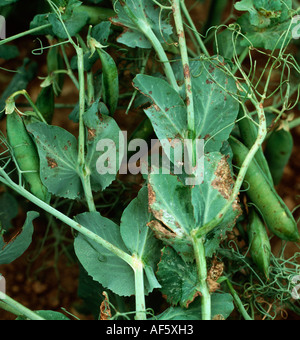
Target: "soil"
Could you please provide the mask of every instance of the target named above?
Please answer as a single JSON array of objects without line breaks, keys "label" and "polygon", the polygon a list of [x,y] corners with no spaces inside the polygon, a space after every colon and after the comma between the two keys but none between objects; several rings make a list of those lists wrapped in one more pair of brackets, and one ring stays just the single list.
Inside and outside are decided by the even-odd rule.
[{"label": "soil", "polygon": [[[52,310],[67,313],[60,308],[63,307],[70,313],[81,319],[93,320],[93,315],[81,313],[83,301],[77,296],[79,268],[72,250],[71,243],[73,236],[71,232],[67,227],[57,224],[58,229],[63,232],[67,241],[65,245],[66,249],[59,248],[53,241],[53,229],[47,234],[47,221],[43,215],[33,223],[35,228],[33,241],[30,247],[19,259],[8,265],[0,265],[0,271],[7,281],[7,294],[22,304],[33,310]],[[286,169],[281,184],[276,188],[291,211],[300,204],[300,199],[299,195],[300,189],[300,126],[292,131],[295,143],[292,156]],[[132,133],[132,127],[137,126],[137,121],[143,120],[143,115],[137,110],[131,110],[130,115],[125,115],[124,109],[118,111],[115,117],[121,129]],[[77,135],[77,125],[66,119],[71,110],[57,110],[52,124],[62,127]],[[63,92],[58,102],[71,104],[77,101],[77,93],[70,81],[66,80]],[[127,181],[131,183],[131,190],[125,192],[120,199],[124,205],[136,194],[142,181],[141,177],[127,177]],[[38,42],[27,38],[18,40],[18,45],[22,57],[28,56],[28,52],[39,46]],[[28,203],[20,199],[20,211],[18,217],[12,222],[17,231],[22,225]],[[208,10],[200,5],[193,10],[192,15],[200,19],[196,22],[200,27]],[[38,79],[31,83],[28,91],[33,99],[36,100],[39,89],[40,80]],[[45,59],[41,56],[32,56],[39,64],[39,76],[46,76]],[[13,315],[0,309],[0,320],[11,320],[16,319]],[[18,61],[14,62],[1,62],[0,66],[15,69],[21,65]],[[8,78],[1,78],[0,91],[2,93],[10,78],[4,73],[0,73]],[[274,237],[272,246],[275,252],[281,248],[281,242]],[[291,244],[287,248],[287,256],[292,254],[299,249]],[[115,218],[114,211],[103,211],[104,215]],[[294,313],[289,313],[289,319],[300,319]],[[5,120],[1,120],[0,125],[1,131],[5,130]],[[14,27],[15,33],[21,31],[23,27]],[[300,218],[300,208],[295,213],[296,218]],[[44,246],[40,247],[46,235],[47,236]],[[296,111],[295,115],[300,117],[300,112]],[[127,92],[128,88],[124,87],[122,91]],[[130,74],[127,81],[130,82]]]}]

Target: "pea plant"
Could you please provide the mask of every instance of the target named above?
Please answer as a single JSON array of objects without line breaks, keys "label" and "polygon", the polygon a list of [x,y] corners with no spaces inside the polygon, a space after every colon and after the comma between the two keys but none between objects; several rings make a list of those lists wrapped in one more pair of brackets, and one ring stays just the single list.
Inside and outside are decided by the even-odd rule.
[{"label": "pea plant", "polygon": [[[61,221],[57,234],[64,235],[65,226],[71,229],[73,247],[80,270],[79,283],[89,294],[80,293],[96,319],[158,320],[274,319],[285,310],[300,311],[292,293],[296,282],[292,280],[299,272],[298,252],[288,259],[285,253],[286,247],[296,246],[300,239],[296,219],[276,190],[291,156],[294,143],[291,130],[300,124],[295,116],[299,94],[299,67],[296,54],[297,2],[290,0],[268,0],[212,1],[204,23],[200,24],[194,9],[210,1],[160,0],[120,0],[108,1],[48,0],[39,6],[27,30],[0,41],[0,56],[6,60],[18,58],[17,42],[32,35],[37,46],[24,61],[1,96],[1,118],[5,124],[1,136],[0,180],[2,191],[0,211],[1,231],[0,264],[10,264],[25,252],[34,239],[34,221],[45,215],[52,227]],[[63,312],[31,310],[1,291],[0,307],[16,315],[18,319],[69,319]],[[57,100],[63,99],[67,79],[76,91],[76,101],[65,120],[75,123],[76,133],[54,124],[54,118],[62,107],[69,108]],[[29,210],[22,231],[8,241],[5,236],[16,213],[15,203],[24,199]],[[155,139],[161,143],[154,166],[152,154],[137,153],[138,148],[149,151]],[[135,164],[132,174],[139,179],[138,189],[131,187],[126,171],[130,161]],[[30,60],[31,54],[47,63],[47,77],[39,76],[36,61]],[[27,86],[34,79],[40,79],[39,96],[34,99]],[[276,238],[283,241],[280,255],[272,251],[271,240]],[[0,2],[9,21],[10,8],[18,1],[10,0]],[[124,141],[124,120],[130,120],[130,137]],[[120,202],[123,191],[130,191],[126,201]],[[107,203],[106,196],[115,197]],[[13,71],[2,67],[1,72]]]}]

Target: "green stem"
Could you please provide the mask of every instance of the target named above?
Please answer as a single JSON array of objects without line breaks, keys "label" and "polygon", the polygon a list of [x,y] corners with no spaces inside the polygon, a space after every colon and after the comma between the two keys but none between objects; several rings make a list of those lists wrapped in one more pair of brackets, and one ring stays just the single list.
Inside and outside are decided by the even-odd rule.
[{"label": "green stem", "polygon": [[95,205],[92,192],[90,178],[90,170],[86,168],[85,161],[85,128],[83,118],[85,111],[85,83],[84,64],[84,60],[83,49],[77,46],[76,50],[78,58],[78,64],[79,86],[79,125],[78,148],[78,163],[81,170],[81,177],[87,203],[90,211],[96,211]]},{"label": "green stem", "polygon": [[47,25],[40,26],[36,28],[31,29],[21,33],[15,35],[6,39],[0,41],[0,46],[5,44],[7,43],[23,37],[28,35],[36,33],[44,29],[46,29],[52,27],[52,25],[50,24],[45,24]]},{"label": "green stem", "polygon": [[288,126],[289,124],[289,129],[292,129],[298,127],[300,124],[300,118],[296,118],[296,119],[290,122],[289,122]]},{"label": "green stem", "polygon": [[85,196],[88,206],[90,212],[95,212],[96,210],[96,208],[92,191],[91,186],[90,178],[90,174],[85,174],[87,175],[83,175],[81,179],[82,179],[82,183],[84,190]]},{"label": "green stem", "polygon": [[83,49],[77,46],[76,50],[78,58],[78,64],[79,86],[79,131],[78,144],[79,142],[78,151],[78,162],[81,169],[84,166],[85,160],[85,134],[83,118],[85,110],[85,88],[84,65],[84,60]]},{"label": "green stem", "polygon": [[22,305],[7,295],[1,292],[0,293],[0,299],[4,301],[0,302],[0,307],[18,316],[24,316],[29,319],[32,320],[46,320],[37,314],[26,307]]},{"label": "green stem", "polygon": [[12,100],[13,99],[17,96],[22,95],[26,98],[30,105],[34,110],[37,116],[40,120],[46,124],[48,124],[47,123],[43,116],[39,110],[34,103],[29,95],[26,90],[21,90],[12,94],[7,100],[8,101]]},{"label": "green stem", "polygon": [[192,235],[192,239],[196,261],[198,276],[200,286],[200,290],[202,295],[201,298],[201,302],[202,320],[211,320],[211,297],[207,280],[207,266],[206,262],[204,242],[204,238],[197,238],[195,231]]},{"label": "green stem", "polygon": [[185,0],[180,0],[180,5],[185,16],[188,22],[188,23],[191,27],[195,37],[198,43],[200,48],[204,54],[208,57],[210,57],[210,55],[202,39],[199,34],[195,25],[185,4]]},{"label": "green stem", "polygon": [[245,320],[249,321],[253,320],[249,315],[245,309],[243,304],[234,288],[233,287],[231,283],[227,278],[226,280],[227,284],[230,291],[237,306],[237,307],[244,318]]},{"label": "green stem", "polygon": [[127,263],[134,269],[136,261],[131,256],[120,249],[86,228],[67,216],[33,195],[25,189],[14,182],[10,179],[3,169],[0,169],[0,182],[1,182],[9,187],[48,213],[52,215],[73,229],[77,231],[89,239],[97,243],[113,253],[113,254],[122,259]]},{"label": "green stem", "polygon": [[145,35],[152,45],[156,52],[159,58],[163,65],[164,70],[167,78],[169,82],[176,91],[179,92],[179,87],[176,80],[174,73],[169,60],[162,45],[149,24],[148,23],[146,16],[144,20],[138,19],[132,11],[127,7],[125,2],[123,8],[127,15],[135,24],[141,32]]},{"label": "green stem", "polygon": [[172,5],[175,23],[177,33],[179,40],[179,44],[184,74],[184,78],[186,95],[187,117],[188,125],[188,130],[194,134],[195,128],[195,121],[194,104],[192,86],[191,76],[190,71],[189,60],[186,42],[183,24],[180,8],[180,0],[173,0]]},{"label": "green stem", "polygon": [[213,219],[197,231],[197,236],[202,237],[214,229],[218,225],[219,225],[239,194],[240,190],[249,166],[265,139],[267,134],[266,118],[264,112],[263,104],[264,98],[260,103],[253,99],[252,98],[252,102],[256,109],[259,119],[259,126],[257,138],[255,142],[249,152],[239,172],[233,189],[230,197],[226,204],[214,219]]},{"label": "green stem", "polygon": [[61,49],[65,64],[66,64],[67,72],[68,75],[73,82],[77,89],[79,89],[79,84],[77,79],[76,78],[72,69],[66,53],[65,47],[62,45],[61,44]]},{"label": "green stem", "polygon": [[141,260],[136,257],[135,270],[134,268],[135,280],[135,288],[136,308],[136,315],[135,319],[138,320],[146,320],[146,307],[145,309],[146,304],[145,300],[144,283],[144,275],[143,264]]},{"label": "green stem", "polygon": [[151,26],[146,26],[142,28],[145,35],[152,44],[159,58],[163,65],[164,70],[167,78],[169,82],[176,91],[179,92],[179,87],[176,80],[174,73],[168,58],[163,47],[162,46],[160,42],[150,27]]}]

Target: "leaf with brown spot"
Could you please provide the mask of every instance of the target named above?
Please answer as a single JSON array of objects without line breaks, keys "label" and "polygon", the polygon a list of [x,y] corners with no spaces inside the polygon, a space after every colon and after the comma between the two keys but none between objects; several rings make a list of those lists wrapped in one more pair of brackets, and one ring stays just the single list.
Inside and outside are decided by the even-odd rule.
[{"label": "leaf with brown spot", "polygon": [[104,296],[104,300],[102,302],[100,306],[100,320],[110,320],[112,316],[109,301],[108,295],[105,291],[101,294]]},{"label": "leaf with brown spot", "polygon": [[29,132],[32,133],[35,139],[40,159],[40,169],[42,182],[47,188],[49,192],[60,197],[75,199],[80,197],[83,191],[81,182],[77,167],[78,167],[77,158],[78,158],[77,143],[76,137],[61,127],[48,125],[41,122],[37,122],[28,125]]}]

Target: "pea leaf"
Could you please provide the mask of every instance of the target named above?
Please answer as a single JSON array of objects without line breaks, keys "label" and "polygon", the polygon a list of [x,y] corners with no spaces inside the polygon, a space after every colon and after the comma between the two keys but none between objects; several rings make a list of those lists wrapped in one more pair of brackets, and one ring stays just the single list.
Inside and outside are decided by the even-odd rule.
[{"label": "pea leaf", "polygon": [[33,220],[39,216],[39,213],[33,211],[27,212],[27,217],[25,223],[21,232],[16,236],[8,243],[5,243],[4,239],[0,236],[0,264],[8,264],[12,262],[22,255],[27,249],[30,245],[32,241],[32,237],[34,229],[32,224]]},{"label": "pea leaf", "polygon": [[7,231],[8,230],[12,227],[11,222],[11,220],[15,218],[18,214],[18,208],[19,208],[17,200],[11,194],[7,193],[3,193],[0,197],[0,227]]},{"label": "pea leaf", "polygon": [[[154,319],[161,320],[202,320],[201,305],[200,299],[198,299],[192,303],[188,309],[180,307],[170,307],[163,312],[163,313],[159,315]],[[226,320],[234,310],[233,298],[230,294],[226,294],[214,293],[211,297],[212,308],[211,315],[212,320],[216,318],[221,318]]]},{"label": "pea leaf", "polygon": [[[127,263],[95,242],[89,240],[80,234],[76,237],[74,245],[75,247],[75,252],[79,260],[88,273],[95,281],[99,282],[102,286],[111,290],[115,293],[121,296],[129,296],[135,294],[134,275],[133,271]],[[127,253],[128,251],[120,234],[120,228],[115,223],[108,219],[103,217],[97,212],[93,212],[89,213],[86,213],[76,216],[77,222]]]},{"label": "pea leaf", "polygon": [[79,198],[82,192],[82,187],[78,167],[78,163],[77,140],[72,134],[60,127],[56,126],[51,126],[41,122],[37,122],[28,125],[27,128],[29,132],[33,134],[36,142],[40,159],[40,167],[41,179],[43,183],[52,194],[62,197],[72,199]]},{"label": "pea leaf", "polygon": [[71,17],[65,20],[64,21],[64,22],[66,29],[64,27],[58,18],[54,13],[49,14],[49,21],[52,26],[53,33],[59,38],[62,39],[67,39],[68,37],[66,30],[68,31],[68,32],[71,37],[74,36],[81,31],[81,30],[87,23],[89,19],[89,15],[83,12],[75,12],[73,13],[72,13]]},{"label": "pea leaf", "polygon": [[[233,183],[231,170],[225,156],[215,151],[204,156],[204,166],[205,172],[203,184],[192,186],[184,185],[175,175],[162,175],[150,174],[148,187],[149,195],[149,203],[151,210],[157,221],[152,221],[150,225],[156,236],[166,244],[171,245],[187,263],[193,261],[194,257],[190,233],[194,229],[199,229],[215,217],[226,204],[231,194]],[[206,256],[211,256],[216,250],[219,245],[220,240],[225,237],[226,231],[233,227],[241,211],[237,201],[236,201],[225,216],[222,223],[206,236],[205,249],[206,247]]]},{"label": "pea leaf", "polygon": [[[192,187],[192,203],[194,210],[194,214],[197,226],[201,227],[213,219],[226,204],[230,197],[234,185],[233,174],[227,159],[227,157],[217,152],[208,154],[204,161],[205,177],[203,182],[201,185]],[[211,257],[218,247],[221,240],[226,238],[226,232],[233,228],[237,219],[242,213],[238,200],[236,200],[225,215],[222,222],[211,232],[206,236],[205,247],[206,256]]]},{"label": "pea leaf", "polygon": [[[219,151],[224,141],[228,139],[233,127],[232,123],[237,117],[239,108],[239,104],[233,97],[237,92],[237,88],[234,79],[228,77],[224,71],[226,64],[221,58],[217,62],[190,60],[190,69],[192,80],[195,117],[196,126],[195,131],[196,138],[205,139],[205,152]],[[174,64],[175,76],[180,83],[184,82],[184,74],[181,63]]]},{"label": "pea leaf", "polygon": [[19,51],[17,47],[18,46],[12,45],[1,45],[0,48],[0,58],[7,60],[13,59],[19,56]]},{"label": "pea leaf", "polygon": [[190,303],[194,301],[195,297],[199,295],[198,279],[197,274],[197,269],[194,263],[187,263],[170,247],[163,248],[161,260],[158,266],[157,276],[160,283],[162,285],[161,292],[165,295],[168,302],[173,305],[180,303],[180,306],[187,308]]},{"label": "pea leaf", "polygon": [[121,219],[120,232],[125,244],[132,254],[137,254],[142,260],[145,268],[145,272],[149,283],[148,291],[152,291],[153,289],[161,287],[154,273],[156,269],[156,266],[159,261],[160,255],[161,244],[155,237],[152,231],[147,225],[152,220],[152,215],[149,211],[148,206],[148,194],[147,187],[145,187],[140,190],[137,198],[132,201],[124,211]]},{"label": "pea leaf", "polygon": [[[79,223],[127,253],[134,254],[143,260],[145,271],[145,295],[160,287],[154,273],[160,254],[160,244],[146,224],[151,220],[148,210],[147,193],[147,188],[140,190],[138,197],[131,202],[122,215],[120,227],[110,220],[101,216],[99,213],[86,213],[76,216],[76,219]],[[85,269],[92,278],[103,286],[122,296],[129,296],[135,294],[134,273],[131,267],[124,261],[95,242],[88,240],[83,235],[78,235],[75,241],[75,251],[78,258]]]},{"label": "pea leaf", "polygon": [[242,32],[246,37],[241,42],[241,46],[248,46],[252,45],[257,48],[262,48],[270,50],[277,49],[284,47],[289,43],[289,40],[292,36],[292,30],[296,27],[297,23],[290,24],[290,21],[288,20],[281,22],[279,21],[273,24],[266,28],[262,29],[252,26],[249,20],[248,14],[243,14],[238,20],[238,22],[242,28]]},{"label": "pea leaf", "polygon": [[[55,321],[65,321],[70,320],[68,317],[61,313],[55,311],[47,310],[38,310],[40,311],[35,311],[35,313],[46,320]],[[15,320],[26,320],[26,318],[22,316],[20,316]]]},{"label": "pea leaf", "polygon": [[19,0],[0,0],[0,6],[3,7],[1,6],[6,6],[16,2]]},{"label": "pea leaf", "polygon": [[[217,62],[197,61],[191,60],[190,65],[193,88],[194,105],[195,115],[195,137],[206,141],[205,146],[205,152],[219,151],[224,141],[228,139],[233,127],[232,122],[236,119],[238,112],[239,104],[233,97],[237,90],[234,80],[228,77],[220,67]],[[139,91],[152,100],[153,105],[144,111],[151,121],[154,129],[159,139],[182,139],[186,138],[187,130],[187,115],[186,106],[183,100],[180,96],[165,80],[145,75],[138,75],[134,80],[134,85]],[[174,67],[175,75],[178,82],[184,84],[183,68],[179,62]]]},{"label": "pea leaf", "polygon": [[144,110],[151,121],[154,129],[159,139],[172,139],[176,138],[185,139],[187,128],[187,116],[185,103],[177,92],[163,79],[151,76],[138,74],[134,80],[134,86],[143,94],[151,99],[154,104],[149,108]]},{"label": "pea leaf", "polygon": [[[98,114],[98,111],[99,99],[84,113],[84,123],[86,127],[87,143],[86,163],[91,172],[91,179],[92,189],[95,191],[103,190],[113,182],[119,169],[120,163],[118,160],[119,156],[119,147],[121,132],[115,120],[111,117],[102,114]],[[104,159],[109,160],[107,171],[103,167],[102,170],[107,173],[99,174],[98,162],[101,157],[105,157],[102,162],[104,166]],[[104,149],[100,152],[99,146],[99,142],[101,139],[101,145],[105,140],[109,141],[111,148],[106,151]]]},{"label": "pea leaf", "polygon": [[[172,28],[161,16],[159,8],[155,8],[154,3],[150,0],[127,0],[122,3],[116,2],[115,9],[118,15],[116,18],[112,18],[111,20],[113,24],[122,26],[125,28],[125,32],[118,38],[118,42],[130,47],[151,48],[152,45],[143,33],[143,28],[150,26],[154,33],[161,43],[165,43],[172,33]],[[133,20],[131,16],[130,18],[124,9],[125,5],[127,9],[135,19]]]},{"label": "pea leaf", "polygon": [[290,11],[292,8],[292,0],[274,0],[276,1],[260,0],[256,1],[252,0],[241,0],[234,5],[237,10],[249,12],[240,17],[236,22],[242,26],[242,32],[246,35],[246,39],[241,42],[242,46],[247,46],[252,45],[257,48],[263,48],[271,50],[278,49],[287,45],[292,35],[292,31],[296,24],[294,22],[290,28]]}]

